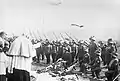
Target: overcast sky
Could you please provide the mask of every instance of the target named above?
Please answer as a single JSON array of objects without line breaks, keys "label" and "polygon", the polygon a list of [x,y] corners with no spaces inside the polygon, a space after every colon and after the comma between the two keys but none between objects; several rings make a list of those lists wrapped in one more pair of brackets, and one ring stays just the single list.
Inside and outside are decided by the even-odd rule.
[{"label": "overcast sky", "polygon": [[[120,2],[119,0],[4,0],[0,0],[0,27],[9,33],[12,33],[19,34],[25,30],[29,29],[34,31],[39,30],[41,34],[42,37],[44,32],[48,37],[53,38],[55,38],[52,33],[54,31],[58,37],[60,32],[64,33],[65,31],[69,33],[70,35],[70,33],[76,37],[81,39],[85,39],[91,36],[91,35],[95,35],[97,39],[105,39],[105,40],[110,37],[112,37],[115,39],[119,39],[120,33],[119,34],[120,28]],[[84,26],[85,27],[80,29],[80,28],[73,26],[71,26],[72,23],[79,24],[79,25],[83,24]],[[59,4],[59,1],[62,4],[56,5],[58,1]]]}]

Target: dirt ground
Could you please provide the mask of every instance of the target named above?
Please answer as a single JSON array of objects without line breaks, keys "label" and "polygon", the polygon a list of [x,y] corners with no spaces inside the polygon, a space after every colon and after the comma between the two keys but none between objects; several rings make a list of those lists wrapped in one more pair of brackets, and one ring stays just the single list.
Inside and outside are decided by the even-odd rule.
[{"label": "dirt ground", "polygon": [[[45,64],[45,61],[41,61],[40,63],[32,63],[32,71],[36,71],[45,68],[47,65]],[[81,81],[98,81],[98,80],[95,80],[91,78],[89,79],[88,78],[84,78],[80,76],[79,77]],[[102,76],[104,76],[105,69],[101,73]],[[39,78],[44,76],[39,74]],[[89,73],[87,76],[91,77]],[[104,80],[101,80],[101,81],[104,81]],[[45,81],[44,79],[43,80]],[[39,81],[41,81],[39,80]],[[47,76],[47,75],[46,75]],[[47,77],[46,77],[47,78]]]},{"label": "dirt ground", "polygon": [[[45,60],[41,61],[43,60],[40,60],[40,63],[33,62],[32,65],[32,71],[36,71],[44,68],[47,66],[46,63],[46,57]],[[101,77],[105,77],[105,71],[106,73],[107,69],[102,69],[101,73],[100,74]],[[92,80],[89,81],[98,81],[96,80],[90,79]],[[88,74],[89,77],[91,77],[91,74]],[[119,56],[118,58],[120,58],[120,53]],[[119,76],[119,81],[120,81],[120,77]],[[120,67],[119,65],[119,69],[120,71]],[[85,80],[84,79],[84,81],[85,81]],[[103,81],[103,80],[102,79],[102,81]]]}]

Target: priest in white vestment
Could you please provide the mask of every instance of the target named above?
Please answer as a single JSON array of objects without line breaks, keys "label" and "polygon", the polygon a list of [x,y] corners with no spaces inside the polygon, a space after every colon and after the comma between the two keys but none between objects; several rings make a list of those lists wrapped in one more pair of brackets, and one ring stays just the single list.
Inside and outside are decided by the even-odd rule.
[{"label": "priest in white vestment", "polygon": [[11,64],[9,68],[11,73],[13,73],[13,77],[12,80],[8,80],[11,81],[30,81],[30,76],[31,66],[32,58],[35,54],[36,55],[34,51],[32,43],[29,39],[28,37],[23,34],[23,35],[15,39],[16,40],[12,43],[8,53],[11,57],[10,60],[11,60]]}]

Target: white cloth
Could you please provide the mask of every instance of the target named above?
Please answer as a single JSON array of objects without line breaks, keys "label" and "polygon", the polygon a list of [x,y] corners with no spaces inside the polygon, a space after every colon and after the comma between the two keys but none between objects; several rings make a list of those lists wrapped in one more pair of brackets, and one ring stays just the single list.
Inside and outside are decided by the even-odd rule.
[{"label": "white cloth", "polygon": [[33,45],[33,46],[35,49],[40,47],[41,45],[40,41],[39,43]]},{"label": "white cloth", "polygon": [[33,52],[33,46],[30,40],[23,36],[21,36],[16,39],[15,40],[11,45],[10,49],[9,50],[9,55],[23,56],[26,57],[31,57]]},{"label": "white cloth", "polygon": [[25,70],[29,72],[31,71],[31,66],[32,58],[30,57],[32,57],[37,54],[33,54],[36,53],[34,48],[33,47],[32,42],[31,44],[30,40],[23,36],[20,37],[18,37],[12,44],[8,53],[8,55],[12,55],[12,57],[10,57],[10,63],[11,61],[9,68],[9,72],[12,73],[13,72],[13,68],[20,69],[21,70]]},{"label": "white cloth", "polygon": [[32,58],[27,58],[19,56],[14,56],[10,58],[11,62],[11,65],[9,67],[9,72],[12,73],[13,73],[13,68],[20,69],[21,70],[25,70],[29,72],[31,71],[31,66]]},{"label": "white cloth", "polygon": [[5,52],[1,52],[0,55],[0,75],[5,75],[6,73],[6,69],[8,65],[8,61],[7,56],[3,53]]}]

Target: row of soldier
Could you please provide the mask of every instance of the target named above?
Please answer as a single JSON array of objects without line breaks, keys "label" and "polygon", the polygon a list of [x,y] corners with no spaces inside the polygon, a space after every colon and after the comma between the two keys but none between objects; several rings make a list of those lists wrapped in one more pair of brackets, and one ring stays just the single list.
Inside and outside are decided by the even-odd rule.
[{"label": "row of soldier", "polygon": [[[40,55],[42,56],[42,60],[44,60],[44,56],[46,56],[47,62],[45,63],[49,64],[52,60],[53,63],[59,59],[60,58],[61,58],[66,61],[67,61],[67,67],[71,66],[76,60],[79,60],[80,66],[80,71],[83,72],[87,69],[84,68],[88,66],[86,65],[91,65],[92,69],[96,69],[94,68],[98,67],[100,68],[103,63],[104,66],[108,66],[110,65],[114,55],[115,58],[117,51],[117,47],[115,42],[113,42],[112,38],[108,39],[107,42],[108,43],[103,43],[102,41],[96,42],[95,37],[91,37],[89,38],[90,42],[89,43],[85,41],[83,41],[75,42],[74,40],[67,42],[69,41],[65,41],[63,42],[59,41],[55,42],[56,41],[49,42],[48,38],[44,43],[43,41],[39,41],[40,45],[40,47],[36,48],[37,60],[38,64],[40,61]],[[96,78],[99,78],[99,74],[101,70],[99,69],[95,71],[92,71],[92,76]],[[53,58],[51,59],[50,60],[50,55]],[[114,77],[117,75],[112,76]]]},{"label": "row of soldier", "polygon": [[62,57],[65,53],[65,52],[69,52],[72,58],[71,61],[72,63],[77,57],[80,60],[82,60],[86,50],[88,50],[88,51],[90,55],[91,61],[95,58],[95,52],[96,50],[100,50],[101,52],[101,56],[104,62],[104,64],[108,64],[110,60],[108,59],[109,57],[107,53],[117,52],[117,48],[115,43],[111,40],[113,39],[109,39],[107,43],[108,44],[106,44],[101,41],[97,43],[96,44],[95,38],[91,37],[90,40],[90,42],[89,43],[82,40],[78,42],[73,41],[75,40],[69,41],[58,41],[54,42],[56,41],[49,42],[47,38],[45,41],[41,41],[37,42],[40,43],[39,47],[36,48],[37,58],[37,62],[41,61],[40,60],[40,55],[42,55],[42,61],[44,58],[44,54],[48,60],[47,59],[47,63],[50,63],[50,54],[52,57],[53,62],[54,62],[58,59]]}]

